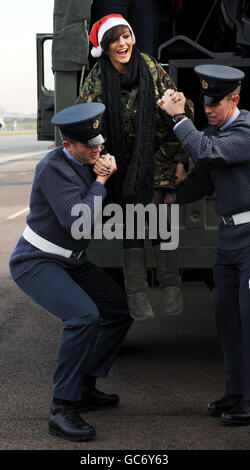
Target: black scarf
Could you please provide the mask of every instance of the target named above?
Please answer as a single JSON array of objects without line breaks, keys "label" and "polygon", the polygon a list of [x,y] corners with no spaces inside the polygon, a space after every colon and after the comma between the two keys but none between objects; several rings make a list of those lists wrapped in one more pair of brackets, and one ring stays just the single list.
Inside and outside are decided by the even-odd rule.
[{"label": "black scarf", "polygon": [[[104,129],[108,152],[115,156],[117,163],[117,171],[112,177],[110,183],[112,183],[112,198],[118,202],[125,203],[141,203],[146,204],[152,201],[154,166],[155,138],[155,117],[156,109],[154,83],[149,69],[145,61],[136,47],[133,47],[133,51],[129,62],[126,67],[126,71],[125,75],[120,74],[113,66],[108,56],[102,55],[99,60],[103,98],[106,109],[104,116]],[[137,99],[136,126],[135,124],[133,147],[129,156],[129,165],[126,156],[129,152],[125,145],[125,133],[124,129],[121,96],[121,89],[130,90],[138,84],[139,89]]]}]

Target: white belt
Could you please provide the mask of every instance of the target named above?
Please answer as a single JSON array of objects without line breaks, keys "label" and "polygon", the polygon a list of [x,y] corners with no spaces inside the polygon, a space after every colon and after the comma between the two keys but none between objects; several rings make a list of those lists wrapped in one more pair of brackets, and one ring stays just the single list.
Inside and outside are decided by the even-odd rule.
[{"label": "white belt", "polygon": [[225,225],[237,225],[250,222],[250,211],[249,211],[241,213],[232,215],[233,216],[226,216],[222,217],[222,219]]},{"label": "white belt", "polygon": [[59,255],[69,259],[70,257],[78,259],[81,255],[82,255],[83,251],[77,252],[63,248],[45,239],[37,234],[27,225],[23,233],[23,237],[30,243],[34,246],[42,251],[44,251],[50,253]]}]

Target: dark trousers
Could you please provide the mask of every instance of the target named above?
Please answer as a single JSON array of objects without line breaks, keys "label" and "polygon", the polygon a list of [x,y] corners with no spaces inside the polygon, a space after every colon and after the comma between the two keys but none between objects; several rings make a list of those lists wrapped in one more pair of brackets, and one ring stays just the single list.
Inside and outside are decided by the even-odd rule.
[{"label": "dark trousers", "polygon": [[250,289],[250,247],[246,247],[241,249],[229,251],[219,249],[217,255],[216,263],[214,267],[215,295],[215,309],[218,332],[224,355],[226,376],[226,394],[243,394],[245,399],[250,400]]},{"label": "dark trousers", "polygon": [[77,401],[81,399],[84,377],[88,375],[99,377],[106,377],[120,345],[132,322],[129,312],[125,293],[106,273],[87,261],[77,270],[66,270],[58,264],[53,262],[44,262],[39,264],[19,278],[16,282],[19,287],[36,302],[44,308],[61,319],[65,325],[62,332],[57,365],[54,376],[53,391],[53,397],[68,400]]},{"label": "dark trousers", "polygon": [[158,0],[94,0],[92,6],[91,21],[92,23],[109,14],[121,14],[130,24],[134,32],[136,39],[136,44],[140,51],[148,54],[157,57],[158,24],[159,20],[159,9]]}]

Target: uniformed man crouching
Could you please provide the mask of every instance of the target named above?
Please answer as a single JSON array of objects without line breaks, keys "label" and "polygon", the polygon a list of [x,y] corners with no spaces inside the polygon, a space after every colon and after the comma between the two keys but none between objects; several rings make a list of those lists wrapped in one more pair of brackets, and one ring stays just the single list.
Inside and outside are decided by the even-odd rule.
[{"label": "uniformed man crouching", "polygon": [[99,103],[85,103],[66,108],[55,115],[52,120],[53,124],[59,127],[63,139],[62,146],[57,147],[46,155],[36,167],[30,200],[30,212],[27,217],[27,225],[10,258],[10,271],[13,279],[19,287],[37,303],[62,320],[64,325],[62,333],[57,366],[55,371],[53,383],[53,399],[49,419],[49,433],[77,442],[95,437],[95,429],[82,418],[79,414],[85,411],[107,408],[118,404],[119,398],[116,394],[109,395],[97,390],[95,386],[97,377],[106,377],[120,345],[132,322],[129,312],[125,293],[120,288],[108,275],[88,261],[86,254],[87,240],[83,238],[76,240],[71,236],[71,227],[74,219],[71,214],[72,208],[77,204],[86,204],[89,209],[85,224],[94,223],[94,196],[105,198],[106,194],[105,183],[116,170],[115,157],[107,155],[100,159],[101,145],[104,141],[102,134],[102,116],[106,106]]}]

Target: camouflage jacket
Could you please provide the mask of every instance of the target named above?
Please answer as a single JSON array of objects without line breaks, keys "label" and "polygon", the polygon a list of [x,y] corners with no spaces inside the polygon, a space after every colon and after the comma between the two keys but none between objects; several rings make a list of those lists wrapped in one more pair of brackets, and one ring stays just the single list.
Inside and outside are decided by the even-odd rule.
[{"label": "camouflage jacket", "polygon": [[[172,118],[160,109],[156,103],[156,149],[155,153],[154,188],[166,188],[170,189],[175,187],[174,182],[175,169],[178,162],[186,160],[187,158],[179,141],[173,132],[173,125]],[[129,150],[133,144],[136,117],[138,86],[135,86],[131,91],[121,89],[122,101],[124,105],[124,112],[123,116],[126,139],[126,145]],[[102,102],[102,88],[98,63],[96,63],[90,73],[86,78],[77,101],[78,103],[85,102]],[[177,89],[174,83],[162,67],[151,57],[143,53],[141,54],[144,59],[151,72],[155,89],[155,103],[161,97],[167,88]],[[193,118],[193,106],[191,101],[187,101],[186,111],[188,116]]]}]

